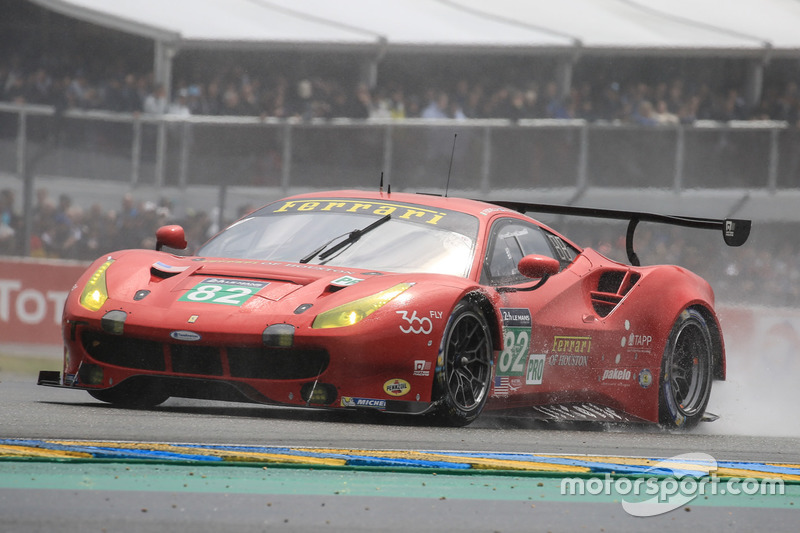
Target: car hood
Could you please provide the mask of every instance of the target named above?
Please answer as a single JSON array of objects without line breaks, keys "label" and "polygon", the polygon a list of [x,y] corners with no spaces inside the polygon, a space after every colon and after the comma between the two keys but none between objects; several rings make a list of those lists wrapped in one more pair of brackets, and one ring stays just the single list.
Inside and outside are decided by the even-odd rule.
[{"label": "car hood", "polygon": [[[208,331],[243,330],[252,321],[252,328],[263,328],[263,323],[292,323],[299,327],[308,326],[319,313],[360,298],[378,293],[399,283],[407,282],[418,286],[426,277],[435,276],[439,286],[458,285],[466,280],[453,279],[442,284],[441,275],[399,274],[357,269],[295,263],[215,258],[181,257],[155,251],[131,250],[112,254],[113,263],[105,271],[108,299],[100,315],[112,309],[124,310],[128,315],[128,322],[157,329],[174,329],[180,327],[198,327]],[[99,259],[83,278],[83,284],[100,263]]]}]

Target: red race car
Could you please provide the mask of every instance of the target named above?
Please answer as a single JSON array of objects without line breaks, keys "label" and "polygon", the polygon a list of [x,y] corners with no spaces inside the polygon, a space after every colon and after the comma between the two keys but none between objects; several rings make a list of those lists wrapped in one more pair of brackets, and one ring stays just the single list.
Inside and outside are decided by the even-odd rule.
[{"label": "red race car", "polygon": [[[375,409],[395,413],[428,414],[438,423],[457,426],[471,423],[483,410],[520,409],[535,417],[560,420],[640,421],[690,428],[703,417],[713,380],[726,378],[724,344],[709,283],[677,265],[640,267],[632,246],[634,229],[641,220],[720,230],[728,245],[740,246],[749,236],[750,221],[671,217],[653,214],[517,203],[488,203],[458,198],[387,192],[339,191],[297,195],[272,203],[238,220],[187,258],[162,251],[163,246],[177,250],[187,246],[181,226],[164,226],[157,231],[157,250],[122,250],[97,259],[75,284],[66,301],[63,317],[64,372],[41,372],[39,384],[85,390],[99,400],[125,406],[154,406],[172,396],[329,408]],[[619,263],[578,245],[521,212],[530,211],[628,220],[628,253],[632,266]]]}]

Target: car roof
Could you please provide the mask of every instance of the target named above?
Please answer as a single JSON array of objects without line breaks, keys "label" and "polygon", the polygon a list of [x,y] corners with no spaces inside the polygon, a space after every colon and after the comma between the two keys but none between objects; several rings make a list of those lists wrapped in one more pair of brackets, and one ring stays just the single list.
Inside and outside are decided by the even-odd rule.
[{"label": "car roof", "polygon": [[293,195],[282,200],[325,198],[349,198],[404,202],[425,206],[452,210],[474,215],[487,214],[485,210],[489,209],[493,212],[519,213],[514,210],[498,206],[488,202],[456,197],[447,197],[438,195],[419,193],[387,192],[356,190],[333,190],[327,191],[313,192]]}]

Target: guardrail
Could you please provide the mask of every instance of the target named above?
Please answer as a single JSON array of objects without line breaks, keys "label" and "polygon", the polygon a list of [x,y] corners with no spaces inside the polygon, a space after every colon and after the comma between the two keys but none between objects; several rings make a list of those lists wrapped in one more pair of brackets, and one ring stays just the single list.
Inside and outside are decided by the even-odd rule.
[{"label": "guardrail", "polygon": [[800,131],[782,122],[697,122],[692,125],[649,127],[571,120],[356,120],[343,119],[303,121],[253,117],[163,116],[74,110],[58,113],[51,107],[0,103],[0,171],[21,176],[32,175],[98,179],[127,185],[184,188],[194,185],[272,186],[285,190],[300,187],[373,187],[381,171],[396,188],[445,187],[453,154],[450,182],[455,188],[488,191],[505,188],[652,188],[679,192],[692,189],[756,189],[773,194],[782,189],[800,189]]}]

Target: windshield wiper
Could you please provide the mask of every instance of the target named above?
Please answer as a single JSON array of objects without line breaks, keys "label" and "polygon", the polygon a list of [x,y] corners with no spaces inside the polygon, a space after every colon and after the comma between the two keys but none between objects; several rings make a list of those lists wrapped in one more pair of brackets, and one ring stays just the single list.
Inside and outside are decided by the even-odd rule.
[{"label": "windshield wiper", "polygon": [[[319,254],[319,260],[323,260],[337,252],[343,248],[359,240],[365,234],[371,231],[389,220],[392,216],[388,214],[361,229],[354,230],[348,234],[344,234],[336,237],[326,242],[321,246],[306,256],[299,260],[300,263],[307,263]],[[325,250],[331,243],[344,236],[347,235],[346,238],[329,249]]]}]

